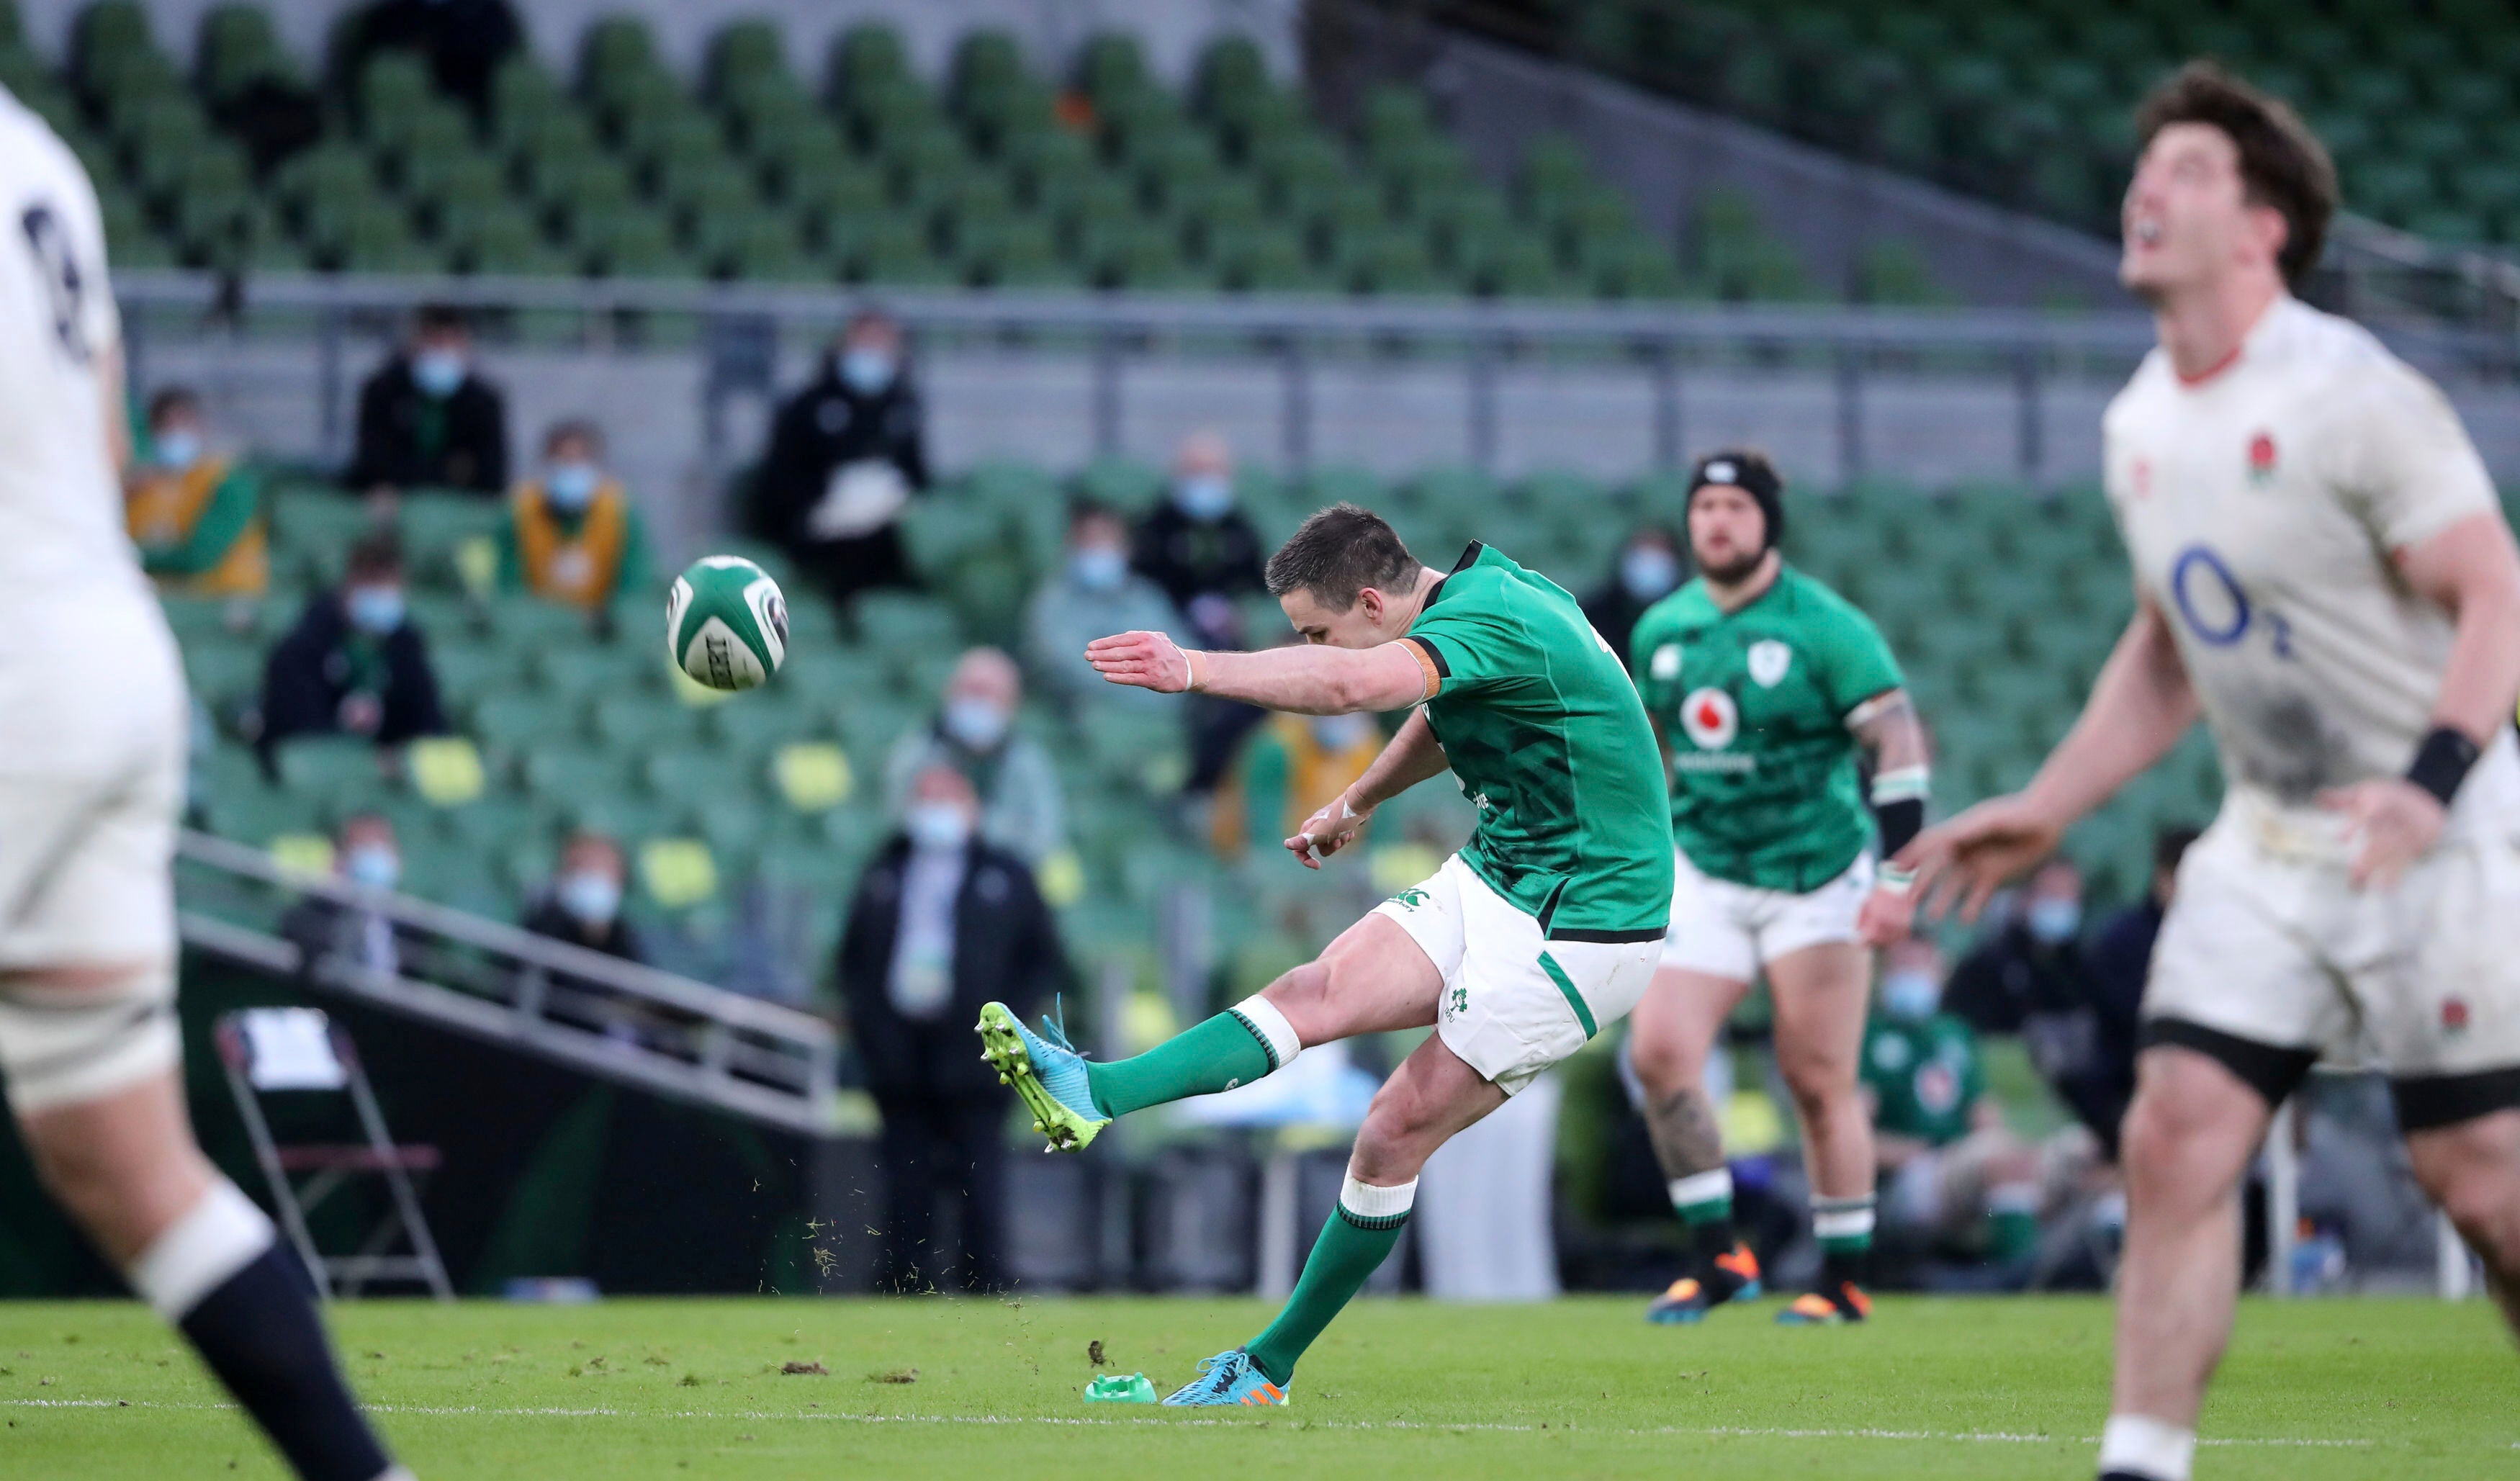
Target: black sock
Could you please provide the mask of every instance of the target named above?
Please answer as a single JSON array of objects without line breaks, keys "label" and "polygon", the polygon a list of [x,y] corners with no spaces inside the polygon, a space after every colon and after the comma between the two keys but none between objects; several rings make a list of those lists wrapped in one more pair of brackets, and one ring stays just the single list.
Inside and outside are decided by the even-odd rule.
[{"label": "black sock", "polygon": [[1715,1270],[1715,1259],[1732,1251],[1739,1240],[1733,1223],[1730,1216],[1688,1225],[1692,1254],[1700,1267],[1700,1275]]},{"label": "black sock", "polygon": [[1834,1300],[1843,1286],[1850,1283],[1861,1286],[1868,1282],[1869,1248],[1829,1250],[1823,1252],[1822,1282],[1822,1293]]},{"label": "black sock", "polygon": [[262,1427],[303,1481],[373,1481],[391,1463],[338,1370],[301,1264],[277,1241],[200,1300],[177,1324],[210,1369]]}]

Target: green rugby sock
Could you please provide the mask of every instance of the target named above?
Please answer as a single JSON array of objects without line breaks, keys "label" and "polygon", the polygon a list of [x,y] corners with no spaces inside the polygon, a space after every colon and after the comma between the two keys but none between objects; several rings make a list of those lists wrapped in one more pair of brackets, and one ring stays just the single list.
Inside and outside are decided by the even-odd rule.
[{"label": "green rugby sock", "polygon": [[1254,1081],[1281,1067],[1298,1052],[1293,1031],[1274,1007],[1256,997],[1209,1018],[1142,1055],[1108,1063],[1088,1061],[1087,1076],[1095,1103],[1105,1114],[1113,1117],[1193,1096],[1216,1093]]},{"label": "green rugby sock", "polygon": [[1290,1380],[1296,1362],[1395,1248],[1413,1206],[1418,1180],[1386,1189],[1360,1184],[1351,1174],[1336,1207],[1315,1243],[1287,1304],[1267,1329],[1246,1345],[1252,1361],[1266,1377],[1282,1386]]},{"label": "green rugby sock", "polygon": [[1875,1196],[1868,1194],[1849,1198],[1813,1197],[1812,1202],[1814,1232],[1822,1254],[1823,1282],[1833,1289],[1838,1282],[1866,1283],[1869,1278],[1869,1257],[1875,1222]]},{"label": "green rugby sock", "polygon": [[1732,1251],[1738,1240],[1733,1226],[1732,1180],[1728,1166],[1673,1180],[1667,1185],[1670,1199],[1689,1234],[1692,1253],[1705,1263]]}]

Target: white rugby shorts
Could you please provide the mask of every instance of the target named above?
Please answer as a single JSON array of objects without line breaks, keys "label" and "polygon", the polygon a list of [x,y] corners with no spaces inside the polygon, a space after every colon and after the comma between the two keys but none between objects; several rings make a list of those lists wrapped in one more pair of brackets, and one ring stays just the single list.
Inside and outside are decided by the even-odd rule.
[{"label": "white rugby shorts", "polygon": [[127,613],[107,603],[75,651],[0,655],[0,971],[55,965],[172,964],[176,949],[170,860],[184,797],[188,722],[186,693],[171,638],[152,603],[143,613]]},{"label": "white rugby shorts", "polygon": [[1435,1026],[1445,1045],[1482,1076],[1511,1095],[1631,1011],[1649,983],[1658,943],[1549,940],[1536,919],[1501,897],[1457,853],[1424,882],[1384,902],[1375,911],[1400,924],[1432,962],[1444,981]]},{"label": "white rugby shorts", "polygon": [[1660,951],[1660,966],[1739,982],[1754,981],[1763,965],[1804,948],[1824,943],[1857,941],[1859,915],[1873,882],[1874,863],[1863,854],[1841,875],[1808,893],[1764,889],[1702,875],[1682,852],[1676,850],[1676,886],[1670,925]]},{"label": "white rugby shorts", "polygon": [[2263,1091],[2280,1090],[2320,1055],[2382,1067],[2393,1077],[2402,1121],[2411,1129],[2447,1124],[2520,1101],[2520,774],[2507,736],[2473,772],[2445,838],[2392,889],[2355,889],[2350,876],[2351,854],[2332,818],[2275,806],[2238,788],[2183,862],[2152,961],[2144,1004],[2147,1042],[2182,1044],[2217,1055],[2216,1034],[2245,1042],[2218,1058],[2251,1060],[2248,1045],[2284,1052],[2262,1077],[2232,1064]]}]

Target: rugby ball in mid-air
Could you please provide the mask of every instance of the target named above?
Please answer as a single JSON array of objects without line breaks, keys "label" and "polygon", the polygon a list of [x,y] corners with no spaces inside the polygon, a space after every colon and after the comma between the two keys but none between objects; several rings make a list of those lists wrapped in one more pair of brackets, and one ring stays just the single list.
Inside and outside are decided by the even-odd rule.
[{"label": "rugby ball in mid-air", "polygon": [[693,680],[711,689],[731,692],[747,690],[765,683],[783,664],[788,635],[788,616],[784,597],[775,581],[756,564],[739,557],[719,555],[700,558],[674,581],[668,598],[667,647],[675,665]]}]

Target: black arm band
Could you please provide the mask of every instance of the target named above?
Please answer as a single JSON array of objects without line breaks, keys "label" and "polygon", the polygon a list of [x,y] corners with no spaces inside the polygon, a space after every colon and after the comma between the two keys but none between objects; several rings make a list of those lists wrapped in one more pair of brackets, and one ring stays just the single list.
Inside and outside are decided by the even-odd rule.
[{"label": "black arm band", "polygon": [[1886,858],[1895,856],[1922,830],[1926,804],[1923,798],[1910,797],[1873,805],[1872,811],[1880,836],[1881,854]]},{"label": "black arm band", "polygon": [[2470,737],[2454,728],[2440,725],[2427,734],[2406,775],[2406,779],[2434,796],[2447,808],[2452,804],[2465,777],[2480,757],[2481,747]]}]

